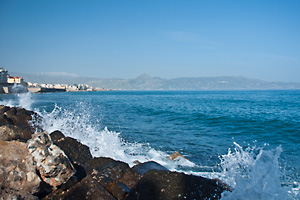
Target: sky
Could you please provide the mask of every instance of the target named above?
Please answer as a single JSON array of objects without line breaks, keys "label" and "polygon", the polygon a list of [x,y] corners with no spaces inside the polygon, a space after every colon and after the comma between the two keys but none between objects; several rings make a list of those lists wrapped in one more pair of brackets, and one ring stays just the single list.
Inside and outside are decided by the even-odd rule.
[{"label": "sky", "polygon": [[162,78],[191,77],[242,76],[270,81],[300,82],[300,0],[144,0],[6,0],[0,0],[0,66],[11,72],[16,72],[28,74],[41,73],[46,73],[103,78],[134,78],[143,73]]}]

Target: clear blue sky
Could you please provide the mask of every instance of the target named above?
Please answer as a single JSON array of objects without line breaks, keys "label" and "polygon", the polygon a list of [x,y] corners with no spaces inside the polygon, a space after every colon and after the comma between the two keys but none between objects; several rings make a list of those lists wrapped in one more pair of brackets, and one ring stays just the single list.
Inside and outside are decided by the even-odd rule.
[{"label": "clear blue sky", "polygon": [[43,72],[63,72],[85,76],[104,78],[133,78],[143,73],[164,78],[185,77],[218,76],[228,75],[243,76],[271,81],[289,81],[300,82],[300,0],[234,0],[138,0],[80,0],[0,0],[0,65],[12,72],[30,73]]}]

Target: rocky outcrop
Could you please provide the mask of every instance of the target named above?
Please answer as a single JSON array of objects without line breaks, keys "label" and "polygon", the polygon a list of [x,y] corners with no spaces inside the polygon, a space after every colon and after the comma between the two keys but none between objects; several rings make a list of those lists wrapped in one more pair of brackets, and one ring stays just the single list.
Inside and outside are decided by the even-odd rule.
[{"label": "rocky outcrop", "polygon": [[24,143],[16,141],[0,141],[0,181],[1,187],[10,189],[9,193],[18,194],[18,192],[23,193],[33,194],[38,192],[40,186],[41,180],[37,174],[36,175],[36,170],[33,158],[27,149],[27,145]]},{"label": "rocky outcrop", "polygon": [[34,199],[54,200],[58,199],[63,200],[71,199],[75,200],[88,199],[116,199],[120,200],[135,199],[219,199],[222,193],[226,188],[220,180],[212,180],[197,176],[188,175],[181,173],[171,172],[166,168],[153,161],[138,164],[132,168],[126,163],[109,158],[103,157],[97,157],[93,158],[88,147],[72,137],[67,137],[59,131],[55,131],[50,134],[46,132],[34,132],[34,130],[42,130],[29,120],[39,117],[34,113],[23,109],[0,106],[0,199]]},{"label": "rocky outcrop", "polygon": [[181,173],[165,171],[166,170],[151,170],[146,172],[136,186],[132,189],[127,198],[129,200],[136,200],[138,199],[143,200],[162,199],[160,200],[183,199],[219,199],[224,188],[220,185],[214,180],[212,180],[198,176],[188,175]]},{"label": "rocky outcrop", "polygon": [[36,113],[20,108],[13,107],[11,108],[7,106],[0,105],[0,140],[6,141],[15,140],[22,141],[26,141],[31,138],[31,135],[37,130],[41,130],[41,128],[34,123],[30,122],[34,118],[38,121],[40,120],[39,116]]},{"label": "rocky outcrop", "polygon": [[45,182],[54,187],[56,187],[68,181],[76,172],[73,166],[68,158],[62,150],[58,146],[54,145],[51,138],[49,134],[44,132],[42,133],[36,133],[32,135],[32,139],[28,140],[27,143],[29,152],[31,153],[38,169],[41,177]]},{"label": "rocky outcrop", "polygon": [[115,198],[98,182],[97,178],[91,176],[87,176],[81,181],[69,189],[65,191],[61,190],[58,190],[48,195],[43,199],[46,200],[68,200],[72,199],[73,200],[80,200],[87,199],[96,200],[100,199],[107,200],[115,200]]}]

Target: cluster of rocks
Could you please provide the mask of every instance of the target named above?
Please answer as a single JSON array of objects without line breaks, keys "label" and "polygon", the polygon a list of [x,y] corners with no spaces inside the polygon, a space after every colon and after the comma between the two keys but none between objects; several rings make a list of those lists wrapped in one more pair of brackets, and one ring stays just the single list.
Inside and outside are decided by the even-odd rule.
[{"label": "cluster of rocks", "polygon": [[169,170],[157,163],[152,161],[140,163],[131,168],[127,163],[104,157],[93,157],[90,152],[89,147],[70,137],[67,137],[59,131],[55,131],[49,134],[45,132],[35,124],[32,123],[32,118],[39,119],[36,113],[24,109],[4,106],[0,106],[0,199],[24,199],[29,200],[42,199],[46,200],[87,199],[116,199],[125,200],[141,199],[145,200],[150,199],[219,199],[222,192],[227,188],[220,181],[204,178],[199,176],[187,175],[183,173],[171,172]]}]

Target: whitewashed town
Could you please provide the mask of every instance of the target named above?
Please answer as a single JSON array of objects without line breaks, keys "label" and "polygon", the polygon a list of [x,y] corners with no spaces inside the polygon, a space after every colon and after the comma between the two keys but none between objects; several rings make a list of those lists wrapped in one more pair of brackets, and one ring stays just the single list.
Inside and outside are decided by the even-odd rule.
[{"label": "whitewashed town", "polygon": [[10,76],[10,75],[7,70],[2,67],[0,69],[0,94],[3,93],[7,94],[11,93],[26,92],[42,93],[47,92],[66,92],[87,91],[103,91],[107,90],[103,88],[95,88],[85,84],[76,84],[72,85],[64,84],[40,83],[36,83],[26,82],[23,78]]}]

